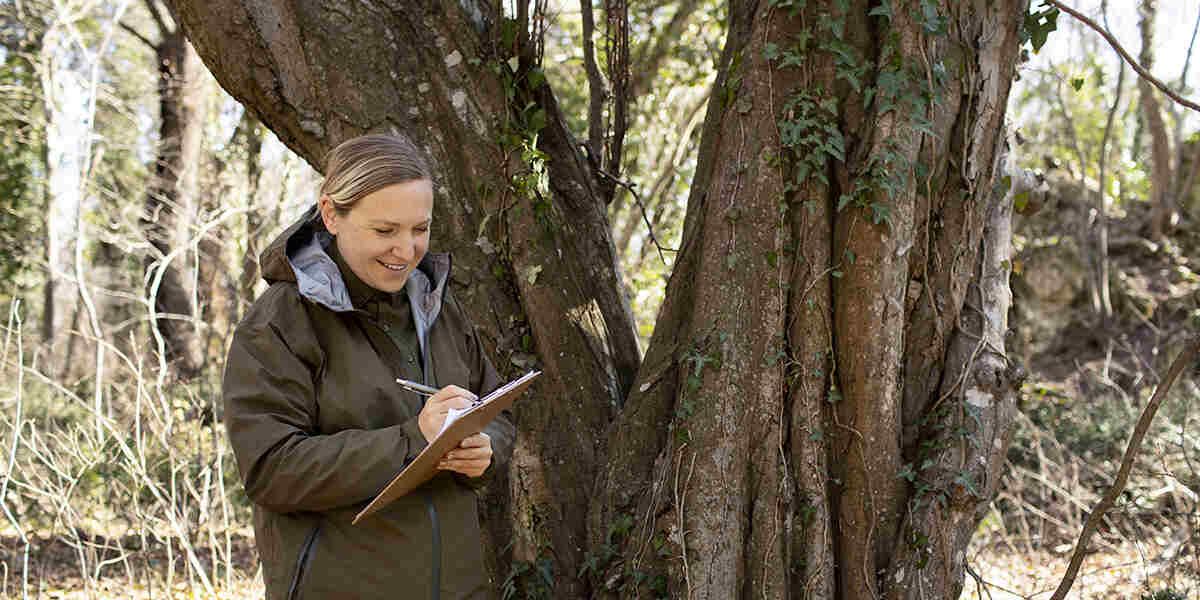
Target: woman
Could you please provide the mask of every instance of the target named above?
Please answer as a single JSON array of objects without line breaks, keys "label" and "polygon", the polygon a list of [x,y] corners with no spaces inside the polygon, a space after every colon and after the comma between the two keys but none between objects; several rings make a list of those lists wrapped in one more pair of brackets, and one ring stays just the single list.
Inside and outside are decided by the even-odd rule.
[{"label": "woman", "polygon": [[[262,560],[267,599],[388,598],[440,599],[482,598],[491,596],[483,560],[475,496],[470,486],[509,457],[515,430],[505,414],[442,458],[440,475],[357,525],[350,524],[356,513],[436,436],[449,408],[466,408],[472,399],[502,383],[482,349],[471,322],[448,289],[450,256],[428,253],[433,197],[430,171],[416,148],[403,137],[371,135],[347,140],[329,153],[318,204],[267,248],[260,259],[264,278],[271,284],[237,327],[228,355],[223,386],[227,430],[253,510],[256,542]],[[427,399],[399,387],[399,377],[441,388]]]}]

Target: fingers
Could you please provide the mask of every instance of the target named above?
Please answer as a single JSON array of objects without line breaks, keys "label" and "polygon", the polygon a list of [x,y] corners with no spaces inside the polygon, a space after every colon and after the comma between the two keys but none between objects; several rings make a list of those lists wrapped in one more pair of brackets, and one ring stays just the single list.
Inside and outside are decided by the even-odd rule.
[{"label": "fingers", "polygon": [[480,433],[464,439],[457,448],[448,452],[439,464],[439,469],[459,472],[471,477],[477,477],[483,474],[491,463],[493,453],[489,435]]},{"label": "fingers", "polygon": [[476,398],[476,395],[465,389],[455,385],[450,385],[444,387],[426,401],[426,407],[433,405],[444,412],[450,408],[462,409],[468,408]]},{"label": "fingers", "polygon": [[490,438],[487,433],[480,432],[480,433],[467,437],[461,441],[459,447],[462,448],[476,448],[486,446],[490,449],[491,445]]},{"label": "fingers", "polygon": [[418,416],[418,427],[427,441],[432,441],[441,429],[450,408],[461,409],[469,408],[477,396],[462,387],[451,385],[443,388],[427,400]]}]

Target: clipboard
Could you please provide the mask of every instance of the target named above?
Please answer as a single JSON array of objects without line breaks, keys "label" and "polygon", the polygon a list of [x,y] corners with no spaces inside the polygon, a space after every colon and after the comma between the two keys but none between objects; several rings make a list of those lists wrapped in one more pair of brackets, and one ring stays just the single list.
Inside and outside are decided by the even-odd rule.
[{"label": "clipboard", "polygon": [[481,431],[502,411],[511,407],[516,397],[526,390],[541,371],[532,371],[502,386],[480,399],[477,403],[442,430],[411,463],[406,466],[353,520],[353,524],[383,508],[398,498],[407,494],[438,474],[437,464],[446,453],[458,446],[462,440]]}]

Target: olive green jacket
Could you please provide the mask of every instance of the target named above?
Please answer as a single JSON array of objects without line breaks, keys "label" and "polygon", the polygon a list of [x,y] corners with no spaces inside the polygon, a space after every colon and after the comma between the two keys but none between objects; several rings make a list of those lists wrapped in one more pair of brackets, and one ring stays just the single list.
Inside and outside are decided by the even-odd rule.
[{"label": "olive green jacket", "polygon": [[[285,232],[261,256],[263,276],[271,284],[236,329],[227,357],[223,385],[225,425],[247,493],[253,504],[255,536],[262,562],[267,599],[400,598],[451,600],[492,597],[484,564],[473,479],[445,472],[376,514],[352,526],[354,515],[427,445],[416,423],[424,398],[401,389],[395,381],[401,372],[400,350],[369,312],[355,307],[339,270],[325,249],[332,240],[312,211]],[[422,356],[425,384],[439,387],[453,383],[481,395],[502,383],[483,351],[470,320],[448,290],[450,256],[428,254],[406,284]],[[503,414],[486,427],[495,453],[488,474],[508,461],[516,433],[509,417]]]}]

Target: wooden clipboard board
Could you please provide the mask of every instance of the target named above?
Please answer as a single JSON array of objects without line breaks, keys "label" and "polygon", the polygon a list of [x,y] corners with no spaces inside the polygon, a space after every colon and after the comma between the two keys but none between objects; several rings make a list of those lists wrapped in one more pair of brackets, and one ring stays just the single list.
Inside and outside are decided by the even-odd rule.
[{"label": "wooden clipboard board", "polygon": [[354,524],[422,485],[438,473],[437,464],[446,453],[459,445],[462,440],[481,431],[502,411],[511,407],[516,398],[524,391],[541,372],[532,371],[508,383],[480,399],[479,403],[450,424],[361,511],[355,516]]}]

